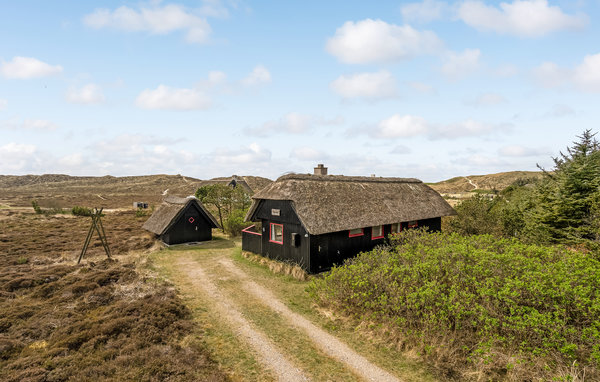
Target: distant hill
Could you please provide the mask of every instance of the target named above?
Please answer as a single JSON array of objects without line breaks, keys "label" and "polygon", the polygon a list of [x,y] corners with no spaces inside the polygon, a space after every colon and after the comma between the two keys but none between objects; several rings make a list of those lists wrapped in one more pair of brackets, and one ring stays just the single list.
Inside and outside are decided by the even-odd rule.
[{"label": "distant hill", "polygon": [[[3,205],[20,207],[31,206],[31,200],[37,200],[41,207],[54,207],[69,208],[77,205],[91,207],[120,208],[124,207],[129,208],[134,201],[146,202],[152,205],[160,204],[165,194],[183,196],[193,195],[199,186],[211,182],[180,175],[157,175],[116,177],[112,176],[92,177],[87,176],[83,177],[55,174],[44,175],[28,175],[22,176],[0,175],[0,209]],[[242,177],[255,192],[270,182],[267,178],[250,176]]]},{"label": "distant hill", "polygon": [[444,181],[430,184],[428,185],[440,193],[461,193],[470,192],[475,189],[488,190],[502,190],[520,179],[540,179],[544,176],[542,171],[514,171],[510,172],[503,172],[494,174],[482,175],[472,175],[452,178]]},{"label": "distant hill", "polygon": [[518,180],[526,180],[533,181],[540,179],[545,175],[540,171],[513,171],[484,175],[472,175],[452,178],[444,181],[427,184],[432,188],[438,192],[453,205],[456,204],[462,200],[470,198],[476,192],[491,193],[495,190],[500,191],[504,189]]}]

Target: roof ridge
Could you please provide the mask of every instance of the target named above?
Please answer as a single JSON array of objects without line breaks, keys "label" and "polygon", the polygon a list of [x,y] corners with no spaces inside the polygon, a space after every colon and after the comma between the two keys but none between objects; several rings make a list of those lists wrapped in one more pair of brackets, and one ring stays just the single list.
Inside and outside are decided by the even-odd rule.
[{"label": "roof ridge", "polygon": [[287,174],[278,178],[275,182],[286,180],[292,180],[324,181],[347,182],[361,182],[384,183],[422,183],[420,179],[413,178],[383,177],[350,176],[340,175],[323,175],[301,174]]}]

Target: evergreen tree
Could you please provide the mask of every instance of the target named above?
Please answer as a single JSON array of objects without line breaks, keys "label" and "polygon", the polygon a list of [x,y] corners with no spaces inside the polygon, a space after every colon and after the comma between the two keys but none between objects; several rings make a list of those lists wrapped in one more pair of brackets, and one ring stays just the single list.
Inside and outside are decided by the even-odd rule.
[{"label": "evergreen tree", "polygon": [[591,130],[586,130],[572,146],[567,148],[567,153],[560,153],[559,157],[553,158],[555,166],[552,173],[545,171],[547,178],[537,189],[537,204],[530,217],[530,221],[539,235],[552,242],[573,244],[588,241],[598,241],[599,233],[597,218],[600,211],[599,207],[600,193],[600,146]]}]

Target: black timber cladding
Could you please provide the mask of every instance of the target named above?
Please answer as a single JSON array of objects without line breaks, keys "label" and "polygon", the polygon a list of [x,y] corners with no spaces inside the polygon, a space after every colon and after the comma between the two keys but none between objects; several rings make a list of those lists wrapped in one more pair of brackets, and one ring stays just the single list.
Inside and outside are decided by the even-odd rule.
[{"label": "black timber cladding", "polygon": [[[391,232],[391,225],[383,225],[383,238],[372,239],[372,227],[364,227],[362,235],[350,237],[348,230],[316,235],[310,235],[303,226],[293,207],[293,202],[277,200],[261,200],[256,209],[253,220],[260,220],[262,224],[261,241],[260,246],[256,243],[252,244],[249,240],[257,241],[258,235],[243,233],[243,240],[248,240],[244,250],[260,253],[270,258],[282,261],[289,261],[297,264],[310,273],[316,273],[330,269],[335,264],[342,264],[344,260],[350,258],[363,251],[368,251],[379,245],[385,244],[388,236]],[[271,242],[270,237],[270,229],[272,224],[281,224],[283,228],[283,244]],[[428,227],[430,231],[439,231],[441,227],[441,217],[417,221],[418,227]],[[402,229],[408,229],[408,222],[401,222]],[[296,242],[293,241],[292,237],[296,237]]]},{"label": "black timber cladding", "polygon": [[[270,258],[285,261],[289,261],[297,264],[308,270],[310,261],[309,254],[309,236],[300,221],[290,201],[270,200],[262,200],[256,211],[255,218],[261,221],[262,225],[262,254]],[[275,243],[270,241],[270,230],[272,224],[283,224],[283,244]],[[292,235],[296,240],[292,243]]]},{"label": "black timber cladding", "polygon": [[169,245],[190,242],[196,242],[212,240],[212,233],[213,223],[206,215],[195,203],[190,203],[178,214],[173,223],[161,237],[162,241]]}]

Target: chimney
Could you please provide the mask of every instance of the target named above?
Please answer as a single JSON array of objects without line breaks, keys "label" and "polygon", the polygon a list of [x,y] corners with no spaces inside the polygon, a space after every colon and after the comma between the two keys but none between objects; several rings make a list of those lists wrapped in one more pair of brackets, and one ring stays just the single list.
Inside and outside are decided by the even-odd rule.
[{"label": "chimney", "polygon": [[323,167],[325,166],[322,164],[318,164],[317,167],[314,168],[314,175],[327,175],[327,167]]}]

